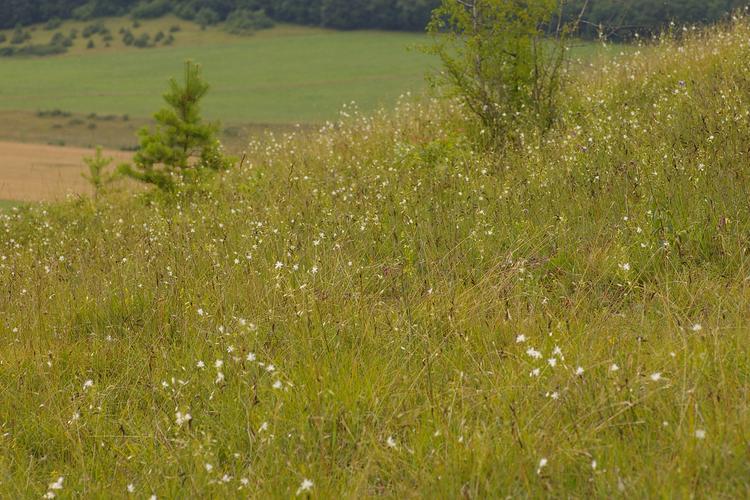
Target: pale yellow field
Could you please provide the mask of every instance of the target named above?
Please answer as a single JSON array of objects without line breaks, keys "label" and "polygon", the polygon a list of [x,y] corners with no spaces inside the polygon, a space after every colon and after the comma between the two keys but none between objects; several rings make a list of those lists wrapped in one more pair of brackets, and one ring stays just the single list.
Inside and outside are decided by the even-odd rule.
[{"label": "pale yellow field", "polygon": [[[91,191],[87,181],[81,176],[88,169],[83,161],[84,157],[93,155],[93,150],[84,148],[43,145],[0,141],[0,199],[22,201],[48,201],[61,199],[68,195],[87,194]],[[119,161],[127,161],[133,154],[120,151],[105,151],[105,155]]]}]

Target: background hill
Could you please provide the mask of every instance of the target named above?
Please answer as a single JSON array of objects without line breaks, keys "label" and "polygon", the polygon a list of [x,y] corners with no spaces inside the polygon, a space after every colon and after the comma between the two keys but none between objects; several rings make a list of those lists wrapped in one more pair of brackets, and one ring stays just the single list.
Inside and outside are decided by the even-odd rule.
[{"label": "background hill", "polygon": [[[432,10],[439,4],[438,0],[34,0],[0,0],[0,28],[44,22],[56,18],[64,19],[71,17],[84,20],[106,16],[132,15],[137,18],[150,18],[172,13],[184,19],[207,24],[224,21],[235,11],[262,11],[275,21],[341,29],[375,29],[423,31]],[[650,33],[662,28],[671,21],[678,23],[710,23],[720,19],[733,9],[746,6],[748,0],[590,0],[585,14],[582,34],[589,37],[596,36],[601,25],[605,34],[613,36],[628,36],[636,32]],[[577,15],[587,0],[571,0],[565,8],[570,16]]]}]

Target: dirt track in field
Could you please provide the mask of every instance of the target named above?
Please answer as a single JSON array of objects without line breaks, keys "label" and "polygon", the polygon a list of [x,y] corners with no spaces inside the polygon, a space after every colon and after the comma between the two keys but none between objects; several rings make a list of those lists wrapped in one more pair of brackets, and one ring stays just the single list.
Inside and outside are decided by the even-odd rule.
[{"label": "dirt track in field", "polygon": [[[50,201],[63,199],[70,194],[86,194],[91,192],[89,184],[81,175],[88,170],[82,159],[95,153],[92,149],[43,145],[0,141],[0,199],[19,201]],[[131,157],[130,153],[119,151],[105,151],[105,156],[114,158],[115,162],[127,160]]]}]

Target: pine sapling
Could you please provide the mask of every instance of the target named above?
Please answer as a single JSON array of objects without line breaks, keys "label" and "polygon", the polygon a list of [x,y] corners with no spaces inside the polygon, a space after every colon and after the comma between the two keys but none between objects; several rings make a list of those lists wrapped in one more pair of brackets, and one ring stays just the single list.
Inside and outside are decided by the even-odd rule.
[{"label": "pine sapling", "polygon": [[184,84],[180,84],[175,79],[170,80],[168,92],[163,96],[167,105],[154,115],[156,125],[154,129],[144,128],[139,131],[140,147],[133,160],[133,164],[120,165],[120,170],[123,174],[140,181],[157,186],[161,191],[174,192],[180,183],[192,183],[204,177],[206,172],[226,170],[231,166],[233,159],[225,155],[222,147],[217,137],[218,123],[204,123],[200,111],[200,101],[207,93],[210,86],[202,79],[200,66],[190,61],[186,61],[184,73]]}]

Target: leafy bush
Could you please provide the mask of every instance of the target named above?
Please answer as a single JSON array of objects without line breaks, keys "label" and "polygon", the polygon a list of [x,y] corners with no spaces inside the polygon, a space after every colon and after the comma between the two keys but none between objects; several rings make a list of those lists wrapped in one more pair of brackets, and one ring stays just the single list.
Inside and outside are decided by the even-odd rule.
[{"label": "leafy bush", "polygon": [[0,44],[5,43],[7,41],[7,37],[4,33],[0,33]]},{"label": "leafy bush", "polygon": [[6,47],[0,48],[0,57],[27,56],[34,56],[39,57],[57,55],[67,52],[67,48],[65,46],[57,44],[40,44],[36,45],[29,45],[21,47]]},{"label": "leafy bush", "polygon": [[158,18],[168,13],[172,10],[172,6],[170,0],[149,0],[139,2],[133,9],[131,12],[131,16],[135,19],[147,19]]},{"label": "leafy bush", "polygon": [[202,29],[204,29],[208,26],[218,23],[220,19],[217,13],[212,9],[207,7],[203,7],[197,12],[195,16],[194,21],[201,26]]},{"label": "leafy bush", "polygon": [[169,32],[171,33],[175,33],[181,31],[181,27],[178,25],[173,25],[169,28]]},{"label": "leafy bush", "polygon": [[182,4],[175,7],[174,12],[177,16],[183,19],[191,21],[195,20],[197,13],[194,7],[190,4]]},{"label": "leafy bush", "polygon": [[552,36],[548,36],[549,23],[560,9],[559,0],[443,0],[441,7],[435,11],[428,29],[434,40],[431,50],[442,60],[443,71],[437,75],[435,82],[448,88],[450,93],[458,97],[477,116],[492,139],[503,139],[516,128],[514,124],[520,119],[531,119],[543,129],[548,128],[555,117],[557,98],[561,85],[561,72],[566,50],[564,29],[555,29]]},{"label": "leafy bush", "polygon": [[72,14],[72,18],[79,20],[88,20],[96,16],[97,6],[95,2],[88,2],[73,9]]},{"label": "leafy bush", "polygon": [[105,26],[103,22],[99,21],[85,26],[81,33],[84,38],[89,38],[94,35],[99,34],[109,34],[110,30]]},{"label": "leafy bush", "polygon": [[50,110],[40,110],[35,114],[39,117],[48,117],[52,118],[61,117],[71,117],[71,112],[62,110],[57,108]]},{"label": "leafy bush", "polygon": [[11,44],[18,45],[22,44],[31,39],[31,34],[24,30],[22,26],[18,25],[14,30],[13,34],[11,35],[10,42]]},{"label": "leafy bush", "polygon": [[129,46],[133,45],[135,41],[135,37],[131,31],[125,28],[122,38],[123,43],[127,46]]},{"label": "leafy bush", "polygon": [[184,85],[180,85],[174,78],[170,82],[170,89],[164,96],[167,106],[155,114],[156,128],[152,130],[145,128],[139,132],[140,142],[140,149],[135,156],[133,165],[125,164],[120,166],[120,170],[123,174],[140,181],[157,186],[161,190],[167,192],[175,191],[180,183],[185,182],[191,184],[204,178],[208,172],[228,169],[233,159],[224,155],[216,134],[218,130],[218,124],[202,122],[199,104],[210,88],[202,79],[199,66],[189,61],[185,65]]},{"label": "leafy bush", "polygon": [[44,27],[45,30],[52,31],[57,29],[62,25],[62,21],[60,18],[54,17],[47,21]]},{"label": "leafy bush", "polygon": [[63,43],[67,38],[62,32],[55,32],[51,40],[52,45],[53,44],[57,44],[62,45]]},{"label": "leafy bush", "polygon": [[90,39],[87,44],[86,47],[87,49],[91,49],[95,48],[95,45],[94,40]]},{"label": "leafy bush", "polygon": [[165,36],[163,32],[161,31],[159,31],[154,37],[154,43],[158,43],[162,41],[163,40]]},{"label": "leafy bush", "polygon": [[232,34],[245,35],[252,34],[256,31],[273,27],[274,23],[266,14],[263,10],[254,11],[246,10],[239,10],[231,13],[226,19],[225,30]]},{"label": "leafy bush", "polygon": [[150,35],[146,33],[142,33],[141,35],[134,39],[133,44],[135,47],[142,48],[148,48],[152,46],[151,41]]}]

